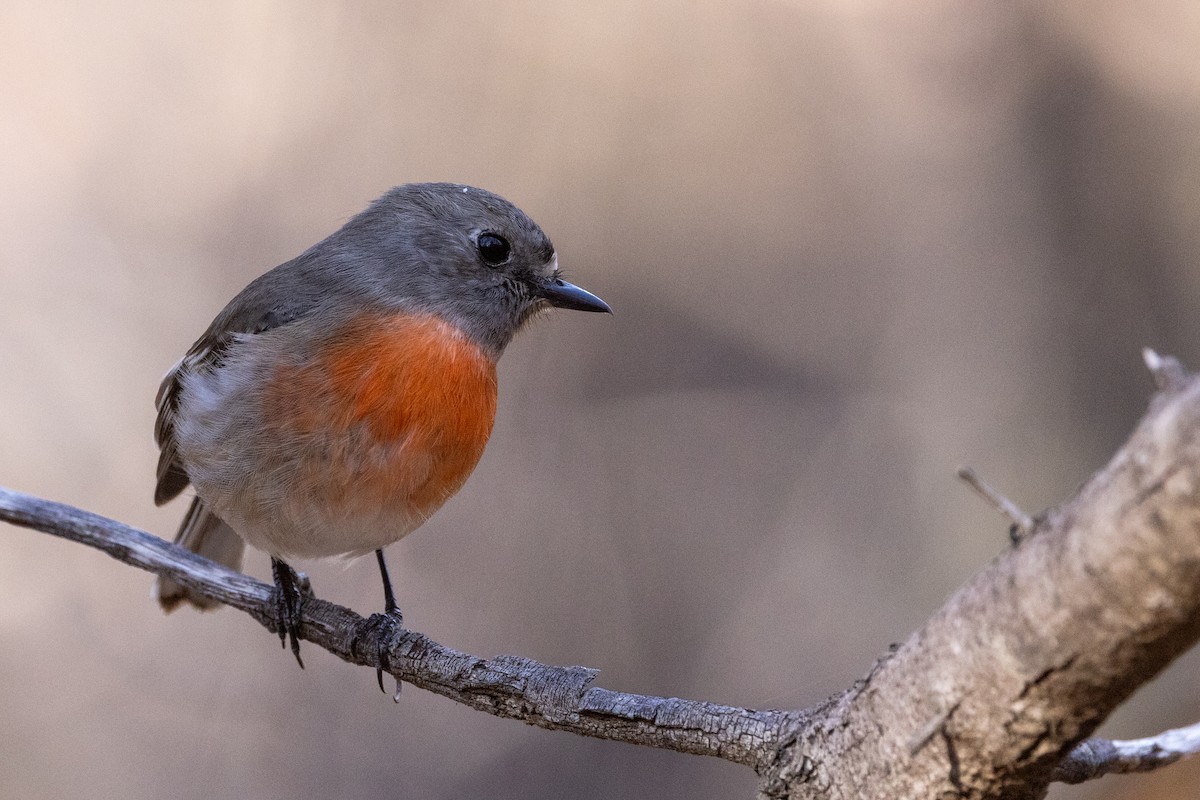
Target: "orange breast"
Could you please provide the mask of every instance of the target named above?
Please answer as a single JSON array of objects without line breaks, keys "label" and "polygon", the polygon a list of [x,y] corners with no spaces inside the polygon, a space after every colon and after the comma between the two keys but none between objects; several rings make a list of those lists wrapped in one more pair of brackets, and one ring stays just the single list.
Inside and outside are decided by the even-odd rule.
[{"label": "orange breast", "polygon": [[404,315],[363,317],[334,334],[320,358],[277,373],[268,392],[269,412],[282,426],[309,443],[298,460],[295,482],[332,512],[375,514],[390,508],[424,519],[460,488],[480,459],[494,423],[497,392],[495,362],[477,345],[450,324],[430,315]]}]

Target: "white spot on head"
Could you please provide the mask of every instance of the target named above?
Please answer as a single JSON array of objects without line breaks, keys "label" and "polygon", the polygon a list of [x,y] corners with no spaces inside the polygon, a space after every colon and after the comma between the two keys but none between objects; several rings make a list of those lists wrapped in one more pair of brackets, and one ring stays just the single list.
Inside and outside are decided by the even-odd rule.
[{"label": "white spot on head", "polygon": [[464,193],[468,193],[469,191],[469,187],[463,187],[462,192]]}]

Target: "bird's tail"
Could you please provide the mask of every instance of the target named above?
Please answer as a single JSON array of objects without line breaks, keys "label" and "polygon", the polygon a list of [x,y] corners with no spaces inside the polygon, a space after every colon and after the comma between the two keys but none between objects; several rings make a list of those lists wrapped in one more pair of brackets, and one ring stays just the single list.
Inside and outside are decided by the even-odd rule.
[{"label": "bird's tail", "polygon": [[[175,543],[204,557],[240,571],[244,549],[244,542],[225,522],[207,508],[197,496],[192,502],[176,536]],[[202,610],[211,609],[221,605],[215,601],[193,592],[171,579],[159,575],[155,584],[154,593],[165,612],[171,612],[182,603],[186,602]]]}]

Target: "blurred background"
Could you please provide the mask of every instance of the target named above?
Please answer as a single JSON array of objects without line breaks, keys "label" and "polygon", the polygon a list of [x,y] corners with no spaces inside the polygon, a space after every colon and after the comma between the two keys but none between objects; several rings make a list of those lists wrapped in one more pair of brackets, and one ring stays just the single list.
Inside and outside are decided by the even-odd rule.
[{"label": "blurred background", "polygon": [[[455,180],[496,190],[527,210],[552,236],[568,275],[612,303],[616,316],[553,314],[517,340],[501,363],[501,403],[493,440],[467,488],[422,529],[389,551],[407,623],[456,649],[600,667],[603,687],[761,707],[807,706],[850,684],[1006,544],[1005,522],[953,477],[967,463],[1031,513],[1069,496],[1122,442],[1152,393],[1138,350],[1148,345],[1200,367],[1200,6],[1188,0],[968,4],[825,1],[377,2],[9,3],[0,18],[0,484],[80,505],[170,538],[186,503],[154,508],[153,397],[161,376],[243,284],[328,234],[392,184],[419,180]],[[6,526],[0,539],[0,797],[751,798],[755,775],[723,762],[572,737],[494,719],[409,687],[396,707],[374,687],[374,676],[307,646],[305,672],[249,617],[229,611],[164,615],[149,598],[151,577],[77,545]],[[1200,658],[1193,653],[1135,696],[1102,731],[1136,737],[1200,719]],[[1200,792],[1200,762],[1053,792],[1056,799],[1189,798]],[[305,563],[319,595],[369,613],[381,604],[375,564],[368,558],[349,565]],[[247,571],[268,578],[266,557],[254,554]]]}]

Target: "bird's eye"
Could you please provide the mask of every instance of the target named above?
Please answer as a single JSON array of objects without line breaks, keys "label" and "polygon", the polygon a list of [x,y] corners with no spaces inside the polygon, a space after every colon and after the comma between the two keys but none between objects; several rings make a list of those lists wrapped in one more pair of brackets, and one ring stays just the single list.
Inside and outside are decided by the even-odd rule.
[{"label": "bird's eye", "polygon": [[510,253],[510,244],[502,237],[494,233],[486,232],[478,236],[476,244],[481,257],[490,265],[496,266],[502,264],[508,260]]}]

